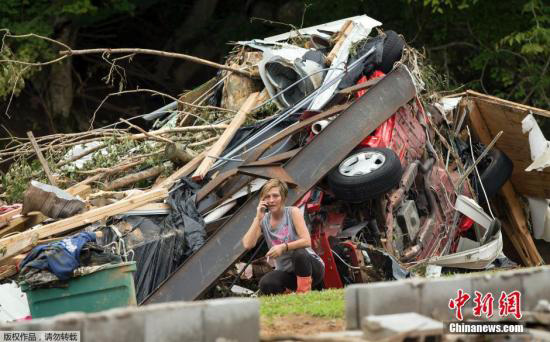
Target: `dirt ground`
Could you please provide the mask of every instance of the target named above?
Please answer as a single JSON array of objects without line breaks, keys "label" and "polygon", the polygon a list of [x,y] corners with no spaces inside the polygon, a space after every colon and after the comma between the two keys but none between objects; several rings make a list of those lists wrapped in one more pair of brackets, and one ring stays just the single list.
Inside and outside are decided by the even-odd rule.
[{"label": "dirt ground", "polygon": [[322,332],[329,332],[345,330],[345,319],[332,319],[316,317],[308,315],[288,315],[288,316],[266,319],[268,318],[261,318],[261,336],[270,337],[270,336],[293,335],[307,335],[316,334]]}]

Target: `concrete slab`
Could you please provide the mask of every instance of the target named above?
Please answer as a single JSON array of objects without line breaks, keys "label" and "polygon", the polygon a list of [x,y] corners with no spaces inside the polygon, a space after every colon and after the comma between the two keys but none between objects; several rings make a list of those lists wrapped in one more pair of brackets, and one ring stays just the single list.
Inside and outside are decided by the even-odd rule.
[{"label": "concrete slab", "polygon": [[144,334],[146,342],[154,342],[158,341],[169,342],[178,342],[183,341],[196,342],[200,342],[204,341],[203,313],[206,304],[202,302],[188,303],[180,302],[175,303],[157,304],[144,307],[143,314],[145,318],[145,329]]},{"label": "concrete slab", "polygon": [[260,322],[259,312],[260,306],[259,301],[255,299],[227,298],[229,299],[222,299],[210,300],[206,302],[203,312],[203,328],[205,336],[203,341],[215,341],[220,338],[242,342],[256,342],[259,340]]},{"label": "concrete slab", "polygon": [[413,312],[396,314],[386,315],[376,315],[364,317],[362,321],[362,327],[365,338],[371,340],[389,339],[400,336],[415,337],[442,336],[444,327],[443,323]]},{"label": "concrete slab", "polygon": [[[457,297],[457,290],[462,289],[464,293],[472,294],[473,290],[471,280],[470,278],[464,278],[446,277],[442,278],[431,279],[428,281],[422,281],[419,285],[421,296],[419,313],[432,318],[443,321],[447,321],[456,320],[455,311],[448,308],[449,301]],[[464,306],[462,310],[463,313],[473,311],[473,299],[470,299]]]},{"label": "concrete slab", "polygon": [[117,342],[122,341],[142,342],[165,341],[179,341],[205,342],[226,340],[231,341],[255,342],[259,340],[259,301],[255,299],[230,298],[226,299],[191,302],[174,302],[138,307],[119,308],[91,314],[81,313],[68,313],[47,318],[15,323],[0,324],[0,331],[80,331],[81,341],[87,341]]},{"label": "concrete slab", "polygon": [[550,266],[543,266],[507,271],[491,271],[431,279],[419,278],[397,281],[366,284],[356,284],[345,289],[347,329],[356,329],[362,318],[371,315],[382,315],[409,312],[416,312],[441,321],[450,321],[454,316],[454,311],[448,308],[450,299],[457,297],[457,290],[461,289],[470,295],[470,299],[463,308],[464,318],[473,316],[475,291],[479,291],[483,296],[489,292],[493,294],[493,318],[498,318],[499,300],[502,290],[508,294],[512,291],[516,290],[520,291],[522,300],[521,311],[531,311],[540,299],[550,300],[550,289],[547,285],[547,279],[550,279]]},{"label": "concrete slab", "polygon": [[399,313],[406,312],[420,312],[421,296],[421,292],[417,282],[413,280],[404,280],[406,281],[384,282],[376,283],[360,286],[359,284],[357,288],[357,309],[358,315],[356,320],[360,322],[361,318],[370,315],[378,315]]}]

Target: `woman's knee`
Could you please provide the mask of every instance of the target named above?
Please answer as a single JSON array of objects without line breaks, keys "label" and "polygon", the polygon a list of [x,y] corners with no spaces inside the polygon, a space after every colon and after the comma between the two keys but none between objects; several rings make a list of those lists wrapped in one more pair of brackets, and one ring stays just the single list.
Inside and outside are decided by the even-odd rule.
[{"label": "woman's knee", "polygon": [[308,262],[309,260],[309,254],[304,247],[299,249],[293,250],[291,253],[291,257],[294,262]]},{"label": "woman's knee", "polygon": [[282,279],[282,274],[279,274],[279,271],[273,271],[268,273],[261,278],[259,282],[259,286],[261,294],[270,295],[284,293],[286,289],[284,282],[284,279]]}]

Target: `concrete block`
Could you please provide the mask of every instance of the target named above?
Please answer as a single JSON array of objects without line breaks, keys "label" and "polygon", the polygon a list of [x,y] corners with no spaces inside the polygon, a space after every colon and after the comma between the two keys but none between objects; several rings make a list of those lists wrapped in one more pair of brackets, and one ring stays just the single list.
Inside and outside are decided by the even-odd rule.
[{"label": "concrete block", "polygon": [[[442,321],[447,321],[456,320],[455,311],[448,308],[449,301],[457,297],[457,290],[462,288],[463,292],[473,296],[471,279],[467,277],[449,277],[447,278],[434,278],[422,281],[419,285],[421,296],[421,301],[419,313],[426,316]],[[463,314],[466,312],[471,312],[473,307],[473,299],[470,299],[462,309]]]},{"label": "concrete block", "polygon": [[[523,296],[525,293],[523,286],[522,277],[521,278],[523,272],[518,273],[516,272],[496,272],[492,273],[485,273],[478,277],[472,278],[472,291],[471,295],[472,297],[471,301],[473,302],[475,295],[474,291],[479,291],[483,297],[488,293],[491,293],[493,297],[493,314],[492,318],[496,320],[500,319],[499,314],[499,299],[503,291],[507,294],[513,291],[519,291]],[[525,306],[523,302],[520,309],[525,310]],[[482,314],[482,319],[486,316]]]},{"label": "concrete block", "polygon": [[203,302],[179,302],[175,303],[166,303],[150,305],[143,308],[143,313],[145,316],[145,342],[154,342],[158,341],[173,342],[187,341],[192,342],[200,342],[204,341],[203,321],[203,310],[207,305]]},{"label": "concrete block", "polygon": [[346,330],[355,330],[360,329],[360,325],[358,307],[358,288],[362,285],[350,285],[345,288],[344,293],[345,304],[346,326]]},{"label": "concrete block", "polygon": [[358,320],[360,321],[363,317],[371,315],[380,315],[407,312],[420,312],[421,295],[418,283],[413,280],[403,280],[405,281],[384,282],[371,284],[358,287],[357,290]]},{"label": "concrete block", "polygon": [[402,313],[400,314],[368,316],[363,318],[362,325],[364,336],[367,340],[376,340],[397,338],[401,340],[404,335],[408,338],[420,337],[439,336],[443,335],[443,323],[417,313]]},{"label": "concrete block", "polygon": [[417,278],[399,281],[352,285],[347,288],[345,293],[346,307],[346,328],[351,330],[359,328],[362,317],[373,315],[382,315],[409,312],[416,312],[441,321],[449,321],[455,319],[455,311],[448,308],[450,299],[457,297],[457,290],[461,289],[471,297],[462,310],[464,318],[473,316],[475,290],[483,294],[492,293],[494,298],[493,307],[494,318],[498,318],[498,301],[503,290],[507,293],[516,290],[520,291],[522,300],[521,310],[525,311],[533,308],[541,298],[550,301],[550,289],[547,285],[550,274],[550,266],[543,266],[520,270],[476,273],[433,279],[421,279]]},{"label": "concrete block", "polygon": [[83,341],[92,341],[115,342],[122,341],[145,342],[145,311],[134,308],[120,308],[105,311],[98,313],[89,314],[84,321],[83,332],[81,336]]},{"label": "concrete block", "polygon": [[259,339],[260,324],[259,313],[260,302],[256,299],[227,298],[229,299],[220,299],[205,301],[206,305],[203,310],[203,326],[205,337],[204,342],[214,342],[218,339],[222,338],[226,340],[235,340],[241,342],[257,342]]},{"label": "concrete block", "polygon": [[526,310],[532,310],[537,304],[539,300],[544,299],[550,301],[550,287],[548,284],[550,277],[550,268],[546,267],[539,267],[526,269],[519,276],[522,282],[524,292],[522,294],[522,302],[524,303]]}]

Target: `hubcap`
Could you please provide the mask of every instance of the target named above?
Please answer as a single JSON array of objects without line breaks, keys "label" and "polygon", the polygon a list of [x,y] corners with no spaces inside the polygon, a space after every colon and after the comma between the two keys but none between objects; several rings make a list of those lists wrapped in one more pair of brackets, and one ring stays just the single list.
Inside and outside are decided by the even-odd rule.
[{"label": "hubcap", "polygon": [[385,157],[382,153],[378,152],[361,152],[348,157],[341,163],[339,167],[339,171],[342,175],[347,176],[359,176],[363,175],[368,174],[378,169],[383,165],[385,161]]}]

